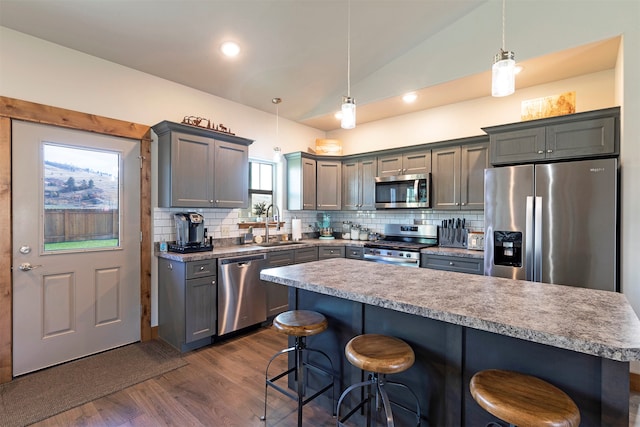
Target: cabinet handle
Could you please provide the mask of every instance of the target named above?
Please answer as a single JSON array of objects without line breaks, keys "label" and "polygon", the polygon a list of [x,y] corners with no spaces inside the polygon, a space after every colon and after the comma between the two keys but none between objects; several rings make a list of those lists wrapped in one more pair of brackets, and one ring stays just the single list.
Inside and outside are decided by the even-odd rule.
[{"label": "cabinet handle", "polygon": [[544,151],[542,150],[540,150],[536,153],[540,154],[544,154]]},{"label": "cabinet handle", "polygon": [[454,262],[451,262],[450,260],[449,264],[450,266],[454,266]]},{"label": "cabinet handle", "polygon": [[173,270],[173,266],[172,263],[169,263],[167,266],[168,270]]},{"label": "cabinet handle", "polygon": [[463,206],[464,206],[467,204],[464,202],[460,204]]},{"label": "cabinet handle", "polygon": [[548,149],[547,152],[548,153],[553,153],[553,150],[552,149]]},{"label": "cabinet handle", "polygon": [[204,271],[205,267],[204,266],[200,266],[200,271]]},{"label": "cabinet handle", "polygon": [[210,200],[210,203],[214,203],[214,200]]},{"label": "cabinet handle", "polygon": [[461,204],[457,202],[456,201],[455,205],[458,206]]},{"label": "cabinet handle", "polygon": [[216,284],[216,281],[214,280],[212,280],[211,284],[214,285]]},{"label": "cabinet handle", "polygon": [[218,204],[219,202],[219,200],[215,200],[215,203]]}]

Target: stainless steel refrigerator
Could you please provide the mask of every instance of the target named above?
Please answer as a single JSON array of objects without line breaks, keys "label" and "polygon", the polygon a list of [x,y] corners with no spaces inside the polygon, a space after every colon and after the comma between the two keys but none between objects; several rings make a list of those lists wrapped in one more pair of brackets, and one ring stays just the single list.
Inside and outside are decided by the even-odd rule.
[{"label": "stainless steel refrigerator", "polygon": [[619,291],[618,278],[618,171],[617,159],[597,159],[572,162],[501,167],[485,170],[485,275],[614,291]]}]

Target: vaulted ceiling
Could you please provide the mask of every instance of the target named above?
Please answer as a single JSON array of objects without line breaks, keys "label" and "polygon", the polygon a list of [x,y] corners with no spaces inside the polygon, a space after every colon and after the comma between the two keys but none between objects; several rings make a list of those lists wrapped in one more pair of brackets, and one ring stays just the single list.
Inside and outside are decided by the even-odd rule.
[{"label": "vaulted ceiling", "polygon": [[[271,98],[279,97],[284,100],[278,107],[280,116],[323,130],[333,130],[340,125],[333,115],[338,110],[341,96],[346,95],[348,0],[125,0],[0,0],[0,25],[30,35],[267,112],[276,112]],[[352,87],[482,5],[487,0],[352,0],[351,5],[351,83]],[[549,78],[544,68],[551,63],[567,77],[614,67],[618,41],[613,41],[579,48],[568,62],[565,55],[536,59],[535,72],[519,78],[522,86],[544,83]],[[489,95],[488,65],[486,73],[467,77],[464,86],[458,81],[413,90],[426,94],[410,107],[413,111]],[[398,98],[407,88],[400,82],[388,78],[376,96],[358,93],[358,124],[396,115]],[[230,60],[219,53],[219,44],[229,40],[238,42],[242,49],[239,56]],[[421,72],[419,67],[408,67],[407,73]],[[554,71],[554,78],[564,77]]]}]

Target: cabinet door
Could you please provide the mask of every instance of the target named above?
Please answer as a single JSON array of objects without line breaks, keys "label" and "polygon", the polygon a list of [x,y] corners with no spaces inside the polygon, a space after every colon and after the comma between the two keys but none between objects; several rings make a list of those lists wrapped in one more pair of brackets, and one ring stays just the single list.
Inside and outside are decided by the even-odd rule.
[{"label": "cabinet door", "polygon": [[354,246],[346,246],[345,249],[345,256],[346,258],[355,259],[364,259],[364,247]]},{"label": "cabinet door", "polygon": [[607,118],[594,119],[548,126],[546,128],[546,140],[547,158],[552,159],[584,157],[598,155],[614,154],[615,149],[614,144],[615,138],[614,132],[615,120],[612,116]]},{"label": "cabinet door", "polygon": [[316,162],[315,160],[303,158],[302,161],[302,209],[315,210],[317,206],[316,197]]},{"label": "cabinet door", "polygon": [[319,260],[327,259],[332,258],[345,258],[345,246],[328,246],[322,247],[322,246],[318,248],[318,254]]},{"label": "cabinet door", "polygon": [[433,150],[433,156],[432,193],[433,201],[432,205],[434,209],[455,210],[460,210],[460,182],[461,160],[461,151],[460,146],[449,147]]},{"label": "cabinet door", "polygon": [[489,167],[489,143],[475,144],[461,146],[461,152],[462,161],[461,170],[461,180],[460,197],[461,209],[480,210],[484,210],[484,170]]},{"label": "cabinet door", "polygon": [[215,335],[216,331],[217,296],[216,285],[216,276],[209,276],[196,279],[186,280],[185,317],[185,342],[187,343]]},{"label": "cabinet door", "polygon": [[426,254],[421,254],[421,267],[449,271],[466,273],[480,275],[484,275],[484,260],[476,258],[468,258],[444,255]]},{"label": "cabinet door", "polygon": [[214,177],[213,206],[220,208],[248,208],[248,147],[221,141],[215,141],[214,168]]},{"label": "cabinet door", "polygon": [[296,264],[310,262],[318,260],[318,252],[317,247],[310,247],[306,248],[296,249],[294,253],[294,263]]},{"label": "cabinet door", "polygon": [[427,150],[425,151],[421,151],[405,153],[403,156],[402,165],[402,175],[419,174],[423,174],[432,172],[431,165],[432,159],[431,154],[431,150]]},{"label": "cabinet door", "polygon": [[[263,281],[266,288],[267,317],[271,317],[287,310],[288,308],[288,287],[270,282]],[[286,250],[284,251],[272,251],[267,253],[267,257],[266,268],[290,265],[294,263],[294,250]]]},{"label": "cabinet door", "polygon": [[342,164],[342,210],[357,210],[359,206],[360,202],[360,162],[355,160],[350,161],[344,161]]},{"label": "cabinet door", "polygon": [[398,154],[394,155],[381,156],[377,158],[377,176],[394,176],[402,174],[402,155]]},{"label": "cabinet door", "polygon": [[316,197],[318,210],[341,210],[342,164],[340,161],[317,161],[317,176]]},{"label": "cabinet door", "polygon": [[376,158],[369,158],[367,159],[362,159],[360,163],[360,202],[359,210],[375,210],[375,179],[377,171]]},{"label": "cabinet door", "polygon": [[[213,139],[176,132],[171,132],[171,156],[170,165],[160,165],[166,168],[170,168],[170,174],[163,170],[163,175],[170,180],[170,196],[164,195],[158,196],[161,201],[169,201],[171,207],[211,207],[213,176]],[[161,205],[167,206],[166,202]]]},{"label": "cabinet door", "polygon": [[492,165],[505,164],[514,164],[526,162],[544,160],[546,155],[545,128],[535,128],[498,133],[490,135],[491,161]]}]

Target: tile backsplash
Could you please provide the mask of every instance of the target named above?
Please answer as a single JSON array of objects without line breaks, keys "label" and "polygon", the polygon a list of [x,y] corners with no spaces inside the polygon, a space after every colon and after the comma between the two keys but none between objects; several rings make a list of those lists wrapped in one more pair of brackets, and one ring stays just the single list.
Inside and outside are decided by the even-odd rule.
[{"label": "tile backsplash", "polygon": [[[429,224],[439,225],[442,220],[452,218],[464,218],[466,222],[466,228],[473,231],[482,231],[484,227],[484,211],[447,211],[425,210],[388,210],[366,211],[290,211],[284,210],[281,215],[281,219],[285,224],[278,233],[272,228],[269,234],[291,234],[291,218],[298,218],[302,219],[302,233],[317,231],[317,223],[322,219],[322,214],[327,213],[331,216],[331,221],[334,231],[341,231],[343,221],[348,221],[368,228],[372,231],[380,233],[384,232],[384,225],[388,223],[412,223],[416,219],[422,220]],[[154,208],[154,242],[167,241],[175,241],[175,230],[173,214],[177,212],[194,211],[204,215],[205,223],[209,235],[216,239],[237,238],[246,231],[239,229],[238,223],[248,221],[240,209],[206,209]],[[264,234],[264,229],[255,229],[254,234]]]}]

